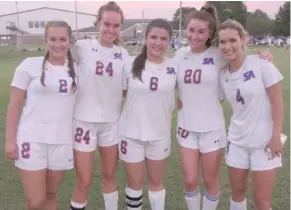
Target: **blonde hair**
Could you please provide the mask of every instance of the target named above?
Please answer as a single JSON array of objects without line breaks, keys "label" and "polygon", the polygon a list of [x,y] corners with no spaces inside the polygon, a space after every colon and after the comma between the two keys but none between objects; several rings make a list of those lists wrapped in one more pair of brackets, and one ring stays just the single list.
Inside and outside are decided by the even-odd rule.
[{"label": "blonde hair", "polygon": [[[50,27],[65,27],[67,30],[69,36],[70,42],[72,39],[72,30],[68,23],[64,21],[51,21],[49,22],[48,22],[45,28],[45,40],[47,37],[48,31]],[[68,73],[72,79],[73,80],[72,84],[71,88],[72,87],[73,92],[75,92],[77,88],[76,81],[75,82],[76,76],[72,55],[70,49],[69,49],[67,53],[68,61],[68,66],[69,70]],[[40,80],[42,85],[45,86],[45,64],[49,57],[49,52],[47,51],[46,55],[45,53],[44,59],[42,65],[42,72]]]},{"label": "blonde hair", "polygon": [[[119,6],[113,1],[112,1],[108,2],[108,3],[104,5],[99,8],[97,20],[98,22],[98,24],[101,20],[104,12],[108,11],[112,11],[120,14],[121,16],[121,24],[123,24],[124,18],[123,12]],[[119,37],[117,37],[114,41],[113,43],[116,45],[118,45],[120,40],[119,41]]]},{"label": "blonde hair", "polygon": [[[247,41],[248,40],[249,35],[248,34],[244,27],[238,22],[238,21],[229,19],[220,24],[218,31],[224,30],[227,29],[232,29],[237,31],[241,39],[243,39]],[[243,47],[245,51],[246,49],[247,42],[246,42],[244,46]]]}]

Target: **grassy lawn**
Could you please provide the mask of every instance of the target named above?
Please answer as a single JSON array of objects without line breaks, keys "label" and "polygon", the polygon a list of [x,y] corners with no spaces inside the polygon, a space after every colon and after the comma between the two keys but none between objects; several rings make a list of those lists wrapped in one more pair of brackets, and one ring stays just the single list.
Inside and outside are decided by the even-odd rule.
[{"label": "grassy lawn", "polygon": [[[7,160],[4,153],[5,133],[5,121],[7,105],[9,97],[9,87],[15,67],[26,57],[33,56],[38,56],[43,54],[43,52],[9,52],[4,49],[0,49],[0,95],[0,167],[0,188],[1,186],[0,200],[1,210],[23,210],[25,205],[23,190],[19,180],[18,172],[12,161]],[[166,210],[178,210],[187,209],[184,201],[183,184],[177,144],[175,138],[176,116],[174,113],[172,135],[172,153],[168,161],[167,171],[164,179],[167,192],[166,205]],[[276,186],[273,192],[273,210],[285,210],[290,209],[290,189],[289,178],[290,164],[289,160],[290,154],[290,145],[288,140],[285,148],[285,152],[283,162],[284,167],[278,169]],[[285,114],[284,133],[290,137],[290,106],[289,102],[290,90],[290,51],[284,49],[272,48],[271,51],[274,57],[274,61],[276,65],[280,70],[285,78],[282,84],[282,89],[284,97],[285,109]],[[104,209],[103,204],[103,199],[101,190],[100,173],[98,169],[98,156],[97,154],[95,169],[93,186],[90,193],[88,206],[88,210]],[[75,174],[73,169],[67,173],[59,194],[59,210],[68,210],[72,190],[74,186],[74,180]],[[221,164],[220,174],[221,196],[219,210],[225,210],[229,209],[230,187],[226,167],[223,160]],[[126,179],[121,163],[118,168],[118,185],[120,200],[120,209],[126,209],[124,202],[124,190]],[[252,200],[252,181],[249,179],[248,201],[249,205],[249,209],[253,209]],[[143,209],[150,209],[147,197],[147,189],[145,185],[144,192],[144,205]],[[228,122],[231,113],[228,105],[224,105],[226,118]],[[258,49],[248,49],[253,53]],[[201,190],[203,190],[203,186],[201,183]]]}]

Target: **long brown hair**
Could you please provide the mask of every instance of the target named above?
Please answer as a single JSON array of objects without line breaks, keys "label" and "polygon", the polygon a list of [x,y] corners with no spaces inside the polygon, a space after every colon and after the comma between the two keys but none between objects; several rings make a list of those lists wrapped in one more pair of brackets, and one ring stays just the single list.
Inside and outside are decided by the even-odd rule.
[{"label": "long brown hair", "polygon": [[[76,81],[76,75],[75,71],[74,66],[72,55],[70,49],[69,49],[67,53],[68,63],[68,67],[69,69],[68,73],[71,78],[72,76],[72,88],[73,92],[75,92],[77,88]],[[71,42],[72,38],[72,30],[68,23],[64,21],[51,21],[46,25],[45,30],[45,39],[47,38],[47,34],[50,27],[64,27],[68,30],[67,31]],[[45,70],[46,72],[45,66],[47,59],[48,61],[49,56],[49,52],[47,51],[46,55],[45,53],[44,59],[42,65],[42,72],[40,80],[42,85],[45,86]]]},{"label": "long brown hair", "polygon": [[209,47],[213,44],[216,37],[217,31],[219,24],[219,20],[217,12],[215,7],[211,6],[204,6],[199,10],[201,11],[196,10],[189,13],[187,17],[187,25],[189,24],[191,20],[195,19],[203,21],[210,23],[209,24],[210,33],[211,33],[210,37],[206,42],[206,46]]},{"label": "long brown hair", "polygon": [[[138,78],[141,82],[142,80],[141,78],[142,74],[143,69],[144,71],[146,61],[147,59],[147,49],[146,44],[145,44],[142,49],[141,53],[136,57],[133,63],[132,73],[134,78]],[[148,35],[152,29],[152,28],[156,28],[155,27],[164,29],[167,31],[169,35],[169,39],[171,40],[172,36],[172,30],[170,25],[166,20],[158,18],[151,21],[148,25],[146,29],[145,36],[146,39]]]},{"label": "long brown hair", "polygon": [[[121,9],[114,1],[111,1],[107,3],[108,4],[103,5],[99,8],[98,15],[97,19],[98,23],[100,22],[104,13],[104,12],[108,11],[112,11],[120,14],[121,16],[121,24],[123,23],[124,19],[123,11]],[[117,37],[114,41],[113,43],[116,45],[118,45],[120,40],[119,41],[119,37]]]}]

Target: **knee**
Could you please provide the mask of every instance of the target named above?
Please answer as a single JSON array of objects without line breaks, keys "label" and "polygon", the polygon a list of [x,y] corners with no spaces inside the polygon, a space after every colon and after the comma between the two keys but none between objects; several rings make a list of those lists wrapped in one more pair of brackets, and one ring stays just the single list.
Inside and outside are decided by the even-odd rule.
[{"label": "knee", "polygon": [[199,183],[198,182],[198,177],[190,176],[186,176],[184,179],[184,184],[185,190],[189,192],[194,190],[197,189]]},{"label": "knee", "polygon": [[27,209],[32,210],[36,210],[41,209],[43,204],[44,204],[45,200],[45,196],[41,197],[35,197],[32,199],[28,201],[27,202]]},{"label": "knee", "polygon": [[144,181],[143,177],[133,176],[129,177],[128,178],[128,187],[135,190],[139,190],[143,188]]},{"label": "knee", "polygon": [[102,171],[101,176],[102,176],[103,182],[111,182],[115,180],[116,168],[117,167],[110,167],[110,169],[105,169],[107,170]]},{"label": "knee", "polygon": [[52,201],[57,200],[57,192],[47,192],[46,197],[47,200]]},{"label": "knee", "polygon": [[247,189],[247,187],[240,185],[236,186],[232,186],[232,197],[234,201],[239,201],[244,200]]},{"label": "knee", "polygon": [[218,188],[219,186],[219,182],[218,175],[216,174],[210,174],[206,176],[204,176],[203,180],[204,178],[204,184],[207,190],[213,189],[214,188]]},{"label": "knee", "polygon": [[83,190],[88,191],[92,183],[92,177],[90,176],[79,176],[81,175],[77,176],[77,187],[81,188],[81,190]]},{"label": "knee", "polygon": [[158,191],[164,189],[163,180],[164,179],[149,179],[148,181],[149,189],[153,191]]},{"label": "knee", "polygon": [[271,207],[271,202],[270,200],[272,199],[265,197],[263,193],[262,193],[258,195],[254,195],[254,199],[255,207],[256,210],[261,210],[270,209]]}]

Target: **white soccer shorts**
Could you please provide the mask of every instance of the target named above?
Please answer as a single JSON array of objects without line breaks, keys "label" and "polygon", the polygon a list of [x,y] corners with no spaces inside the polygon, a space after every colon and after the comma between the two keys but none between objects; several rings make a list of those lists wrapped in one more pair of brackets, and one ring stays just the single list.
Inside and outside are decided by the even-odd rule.
[{"label": "white soccer shorts", "polygon": [[256,149],[250,148],[246,148],[238,146],[230,142],[228,142],[225,152],[225,160],[227,165],[231,167],[243,169],[249,169],[252,171],[259,171],[270,170],[275,168],[282,167],[282,159],[281,157],[277,157],[273,158],[272,157],[271,153],[264,150],[266,149],[262,148],[258,148]]},{"label": "white soccer shorts", "polygon": [[104,147],[109,147],[115,145],[118,143],[117,134],[118,122],[98,123],[93,123],[85,122],[78,120],[74,120],[74,149],[78,151],[87,152],[92,152],[96,150],[97,146]]},{"label": "white soccer shorts", "polygon": [[188,131],[178,126],[177,129],[177,137],[179,145],[182,147],[193,149],[197,149],[202,153],[208,153],[219,150],[220,149],[225,147],[226,145],[226,134],[225,129],[218,130],[206,132],[194,132]]},{"label": "white soccer shorts", "polygon": [[161,160],[165,159],[170,155],[171,151],[171,139],[160,140],[154,141],[142,141],[122,136],[119,136],[119,141],[118,145],[119,149],[119,158],[123,161],[133,163],[141,162],[145,160],[145,159],[154,160]]},{"label": "white soccer shorts", "polygon": [[20,169],[33,171],[46,169],[58,171],[64,170],[68,170],[74,168],[73,148],[73,144],[62,144],[64,145],[48,144],[35,142],[17,141],[18,151],[18,158],[15,162],[15,166]]}]

